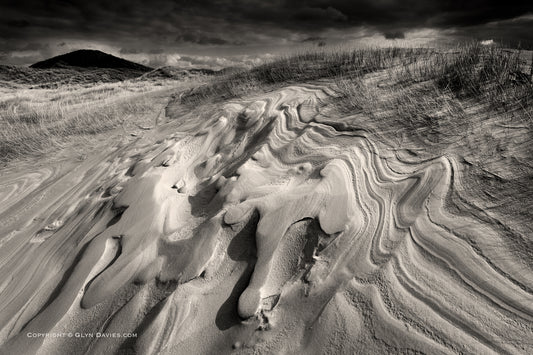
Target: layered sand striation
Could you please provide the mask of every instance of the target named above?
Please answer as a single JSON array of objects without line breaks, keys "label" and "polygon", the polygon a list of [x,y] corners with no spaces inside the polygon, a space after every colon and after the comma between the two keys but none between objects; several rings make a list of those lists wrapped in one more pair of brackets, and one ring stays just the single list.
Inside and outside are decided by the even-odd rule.
[{"label": "layered sand striation", "polygon": [[[159,354],[242,353],[530,353],[533,346],[533,274],[527,263],[509,252],[502,230],[486,219],[463,213],[453,197],[464,182],[456,155],[450,154],[425,158],[392,150],[363,127],[331,124],[348,117],[329,118],[323,104],[334,94],[321,86],[291,86],[248,100],[235,100],[200,116],[190,113],[175,117],[133,143],[111,146],[83,162],[65,161],[37,167],[31,172],[12,170],[1,175],[0,192],[0,338],[3,353],[47,354],[120,353]],[[90,334],[85,337],[27,337],[36,333]],[[136,337],[95,337],[96,332],[107,334],[136,333]]]}]

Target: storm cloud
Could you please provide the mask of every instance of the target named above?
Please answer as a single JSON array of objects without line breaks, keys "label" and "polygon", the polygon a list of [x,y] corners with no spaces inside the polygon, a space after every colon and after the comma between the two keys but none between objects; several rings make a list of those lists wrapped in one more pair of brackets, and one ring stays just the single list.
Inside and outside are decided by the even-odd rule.
[{"label": "storm cloud", "polygon": [[524,43],[532,42],[533,6],[532,1],[460,1],[456,0],[433,2],[422,0],[274,0],[154,0],[149,2],[137,0],[91,1],[77,0],[44,1],[38,0],[7,0],[0,5],[0,54],[12,62],[24,63],[30,57],[63,51],[67,48],[90,45],[124,54],[159,54],[163,52],[196,55],[236,55],[256,51],[258,55],[261,47],[268,51],[275,46],[305,42],[309,38],[320,38],[322,43],[331,43],[356,37],[361,32],[386,39],[408,39],[410,33],[425,29],[431,29],[460,37],[472,35],[479,39],[496,38],[509,41],[518,39]]}]

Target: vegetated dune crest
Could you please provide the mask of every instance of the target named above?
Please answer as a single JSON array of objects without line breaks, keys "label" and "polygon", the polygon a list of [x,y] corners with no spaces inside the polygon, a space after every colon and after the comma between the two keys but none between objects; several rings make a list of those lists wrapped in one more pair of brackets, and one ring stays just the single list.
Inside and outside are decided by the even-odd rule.
[{"label": "vegetated dune crest", "polygon": [[[201,353],[392,353],[416,352],[433,353],[527,353],[532,350],[533,274],[526,264],[507,250],[503,234],[490,219],[475,218],[471,213],[448,213],[450,204],[460,211],[464,204],[455,203],[462,183],[457,161],[452,155],[429,158],[395,150],[373,138],[365,128],[343,124],[354,117],[339,117],[335,126],[324,114],[323,104],[333,93],[319,86],[292,86],[253,99],[233,101],[201,118],[191,113],[176,118],[131,144],[108,148],[82,162],[63,162],[35,168],[31,173],[14,171],[2,174],[0,189],[0,308],[0,336],[4,353],[70,354],[127,352],[172,354]],[[136,338],[56,337],[28,337],[27,333],[67,333],[87,334],[104,333],[137,333]]]}]

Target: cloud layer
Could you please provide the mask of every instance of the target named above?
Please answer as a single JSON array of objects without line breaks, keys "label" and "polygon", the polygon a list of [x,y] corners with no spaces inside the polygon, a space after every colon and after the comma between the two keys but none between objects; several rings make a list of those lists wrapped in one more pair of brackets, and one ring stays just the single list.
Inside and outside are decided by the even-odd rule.
[{"label": "cloud layer", "polygon": [[422,0],[231,0],[153,0],[149,2],[137,0],[70,0],[52,1],[30,0],[7,0],[0,5],[0,61],[24,64],[63,52],[76,45],[95,46],[127,57],[142,54],[148,62],[168,61],[161,56],[185,55],[200,57],[235,58],[246,55],[258,58],[265,53],[292,47],[298,43],[338,43],[360,38],[361,33],[390,40],[408,39],[415,33],[428,29],[442,35],[452,34],[458,38],[469,35],[482,39],[492,38],[505,41],[519,40],[525,43],[532,42],[533,2],[510,0],[505,2],[475,0],[467,2],[455,0],[434,2]]}]

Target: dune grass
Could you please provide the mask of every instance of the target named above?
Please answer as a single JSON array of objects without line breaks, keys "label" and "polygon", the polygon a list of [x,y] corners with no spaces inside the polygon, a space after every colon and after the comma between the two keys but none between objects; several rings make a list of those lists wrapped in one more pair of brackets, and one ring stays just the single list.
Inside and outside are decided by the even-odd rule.
[{"label": "dune grass", "polygon": [[153,93],[176,86],[176,83],[167,82],[164,84],[152,81],[128,81],[89,86],[83,85],[62,86],[54,89],[22,89],[12,90],[4,89],[0,101],[0,163],[4,163],[13,159],[30,155],[36,155],[48,152],[52,148],[57,147],[77,136],[83,136],[94,135],[109,130],[118,126],[126,120],[133,120],[137,116],[153,110]]},{"label": "dune grass", "polygon": [[422,129],[429,130],[433,127],[445,125],[462,125],[467,115],[466,108],[474,106],[479,107],[485,112],[519,112],[521,117],[533,128],[533,86],[528,68],[531,64],[525,61],[520,51],[493,47],[484,47],[477,44],[470,44],[445,52],[433,51],[414,57],[409,61],[383,72],[376,82],[365,76],[349,74],[335,78],[336,88],[340,98],[339,105],[345,112],[361,112],[368,116],[381,119],[408,129]]},{"label": "dune grass", "polygon": [[419,48],[391,48],[343,50],[315,50],[293,55],[285,56],[271,62],[246,70],[222,76],[215,77],[211,82],[193,89],[181,96],[181,103],[195,105],[209,101],[217,101],[244,96],[253,92],[262,91],[293,83],[304,83],[324,79],[329,79],[347,75],[360,76],[375,71],[408,62],[429,52],[429,49]]},{"label": "dune grass", "polygon": [[[524,62],[520,52],[496,47],[485,47],[475,43],[461,45],[454,49],[406,48],[343,49],[333,50],[324,49],[288,56],[251,69],[216,78],[208,84],[193,89],[181,96],[181,103],[195,105],[208,101],[216,102],[274,88],[293,83],[305,83],[322,80],[334,81],[338,84],[335,88],[341,96],[346,98],[344,104],[353,104],[355,108],[361,108],[362,96],[361,79],[372,72],[387,71],[388,78],[395,86],[390,85],[393,91],[399,92],[406,87],[421,83],[431,82],[437,94],[450,93],[461,99],[474,98],[502,106],[512,104],[529,102],[532,94],[531,73],[527,72],[529,66]],[[420,85],[423,94],[427,94],[427,88]],[[419,97],[421,92],[412,92]]]}]

